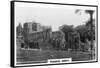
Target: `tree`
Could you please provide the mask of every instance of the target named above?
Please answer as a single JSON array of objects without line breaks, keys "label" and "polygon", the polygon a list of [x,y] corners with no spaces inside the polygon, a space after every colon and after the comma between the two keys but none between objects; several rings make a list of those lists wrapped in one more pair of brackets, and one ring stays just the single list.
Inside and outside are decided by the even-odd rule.
[{"label": "tree", "polygon": [[84,25],[80,25],[75,28],[75,29],[80,35],[80,41],[85,43],[86,38],[91,35],[88,35],[88,31],[86,26]]},{"label": "tree", "polygon": [[[91,38],[89,40],[93,41],[95,32],[95,24],[92,22],[96,20],[92,18],[94,17],[93,16],[94,10],[85,10],[85,14],[86,13],[90,15],[90,17],[87,22],[86,21],[85,27],[88,31],[88,33],[87,33]],[[79,9],[76,9],[75,12],[75,14],[80,13],[83,11]]]},{"label": "tree", "polygon": [[[85,13],[89,14],[90,16],[89,20],[86,22],[86,27],[88,28],[87,31],[88,29],[88,34],[90,37],[90,39],[89,39],[91,42],[90,47],[91,45],[91,59],[93,59],[94,55],[93,49],[94,49],[93,41],[95,37],[95,28],[93,22],[94,21],[93,16],[94,10],[85,10]],[[76,9],[75,13],[78,12],[77,13],[81,11],[78,11]]]},{"label": "tree", "polygon": [[[65,47],[67,50],[69,48],[74,49],[78,49],[78,45],[77,47],[78,44],[79,43],[74,40],[79,40],[78,38],[79,36],[75,29],[74,30],[73,25],[64,25],[60,27],[60,30],[65,34],[65,38],[66,42]],[[77,39],[76,38],[77,36]],[[76,46],[76,44],[77,44],[77,45]]]},{"label": "tree", "polygon": [[18,36],[22,35],[23,29],[21,23],[18,23],[20,24],[16,27],[16,31],[17,35]]},{"label": "tree", "polygon": [[73,25],[62,25],[62,27],[61,25],[59,29],[63,32],[64,32],[65,36],[65,40],[68,41],[68,33],[69,33],[74,31]]}]

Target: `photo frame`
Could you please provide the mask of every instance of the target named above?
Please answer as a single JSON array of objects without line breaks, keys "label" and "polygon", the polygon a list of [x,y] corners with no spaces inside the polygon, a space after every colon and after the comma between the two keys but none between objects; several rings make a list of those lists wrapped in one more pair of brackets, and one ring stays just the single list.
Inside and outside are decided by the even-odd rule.
[{"label": "photo frame", "polygon": [[98,6],[96,5],[88,5],[74,4],[56,3],[44,2],[26,1],[11,1],[11,25],[11,52],[11,59],[10,66],[13,67],[20,67],[33,66],[50,65],[67,64],[86,63],[97,62],[98,60]]}]

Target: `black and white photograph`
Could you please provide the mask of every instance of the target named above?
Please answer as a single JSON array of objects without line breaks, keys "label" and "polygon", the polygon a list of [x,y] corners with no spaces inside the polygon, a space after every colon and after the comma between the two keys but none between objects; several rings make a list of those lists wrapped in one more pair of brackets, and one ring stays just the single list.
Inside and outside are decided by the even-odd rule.
[{"label": "black and white photograph", "polygon": [[13,23],[14,23],[13,27],[14,31],[14,45],[12,45],[14,48],[14,66],[18,66],[37,65],[43,65],[62,64],[83,63],[88,62],[96,62],[98,57],[97,54],[98,46],[97,41],[98,43],[97,37],[98,39],[97,32],[98,27],[97,18],[97,6],[93,5],[85,5],[71,4],[55,3],[29,2],[25,2],[15,1],[13,7],[14,7],[13,12],[14,14],[12,19],[14,19]]}]

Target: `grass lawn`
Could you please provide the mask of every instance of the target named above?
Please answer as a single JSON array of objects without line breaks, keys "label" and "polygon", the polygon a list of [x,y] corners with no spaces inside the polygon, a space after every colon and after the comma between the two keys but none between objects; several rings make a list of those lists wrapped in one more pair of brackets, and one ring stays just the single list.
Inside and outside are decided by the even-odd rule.
[{"label": "grass lawn", "polygon": [[72,58],[72,61],[78,61],[91,60],[91,54],[88,52],[77,52],[73,51],[73,52],[64,51],[58,50],[60,51],[54,50],[36,50],[32,49],[34,50],[30,50],[26,49],[28,50],[22,49],[18,49],[17,52],[17,62],[21,62],[34,61],[32,62],[38,61],[42,61],[50,59],[57,59],[61,58],[59,59],[64,58]]}]

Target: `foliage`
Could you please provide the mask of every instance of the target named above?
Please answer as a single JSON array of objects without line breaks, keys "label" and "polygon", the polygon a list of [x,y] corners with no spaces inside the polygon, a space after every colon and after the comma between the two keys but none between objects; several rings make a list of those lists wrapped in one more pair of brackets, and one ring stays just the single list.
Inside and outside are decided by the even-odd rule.
[{"label": "foliage", "polygon": [[[88,29],[90,28],[85,25],[80,25],[75,28],[75,29],[78,33],[79,31],[81,42],[84,42],[85,44],[86,40],[87,38],[90,42],[92,38],[92,36],[95,36],[95,30],[93,29],[94,30]],[[90,34],[93,32],[93,35]]]},{"label": "foliage", "polygon": [[17,37],[19,35],[22,35],[23,29],[21,24],[19,22],[19,24],[16,28]]},{"label": "foliage", "polygon": [[73,25],[63,25],[60,27],[60,31],[61,30],[64,32],[65,36],[65,40],[68,41],[68,33],[73,32],[75,31],[73,27]]}]

